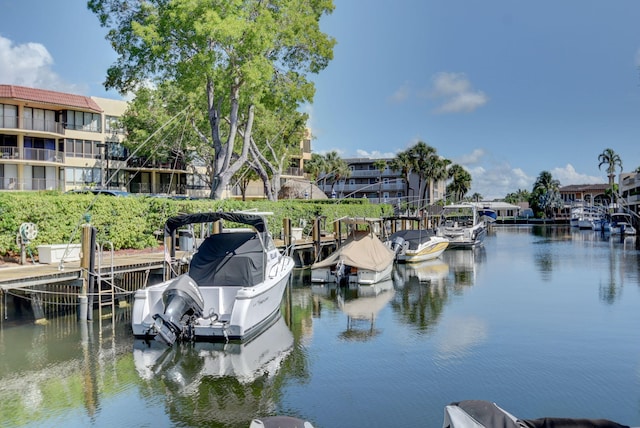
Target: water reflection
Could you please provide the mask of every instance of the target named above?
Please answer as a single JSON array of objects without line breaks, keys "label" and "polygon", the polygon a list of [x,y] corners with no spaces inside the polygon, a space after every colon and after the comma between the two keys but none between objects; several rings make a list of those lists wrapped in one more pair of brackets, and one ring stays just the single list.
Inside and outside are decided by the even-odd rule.
[{"label": "water reflection", "polygon": [[214,422],[229,425],[247,423],[255,415],[267,415],[275,410],[279,386],[275,380],[283,363],[293,351],[294,338],[283,318],[279,317],[276,323],[249,342],[239,343],[207,343],[199,342],[167,348],[154,341],[150,343],[138,340],[134,341],[133,358],[136,370],[142,380],[149,384],[154,391],[161,391],[167,403],[167,411],[171,413],[173,421],[187,421],[210,424]]},{"label": "water reflection", "polygon": [[444,262],[450,266],[454,279],[453,283],[457,290],[462,286],[470,286],[474,285],[478,266],[486,261],[486,249],[483,245],[472,249],[454,249],[445,251],[441,256]]},{"label": "water reflection", "polygon": [[336,305],[347,317],[346,329],[338,334],[340,338],[346,340],[365,341],[381,333],[375,326],[375,321],[379,313],[393,298],[395,294],[394,283],[391,279],[370,285],[351,284],[344,286],[338,286],[334,284],[313,284],[311,288],[313,296],[325,300],[335,300]]}]

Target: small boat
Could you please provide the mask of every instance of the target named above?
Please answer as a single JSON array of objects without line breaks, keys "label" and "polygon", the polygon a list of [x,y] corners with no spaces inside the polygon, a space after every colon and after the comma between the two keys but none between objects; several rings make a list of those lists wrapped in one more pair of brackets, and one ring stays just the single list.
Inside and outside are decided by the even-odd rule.
[{"label": "small boat", "polygon": [[617,235],[627,235],[631,236],[636,235],[636,230],[632,224],[632,219],[631,215],[627,213],[618,212],[610,214],[609,229],[609,233]]},{"label": "small boat", "polygon": [[294,260],[277,249],[268,231],[266,217],[270,213],[242,212],[210,212],[180,215],[168,219],[164,227],[165,247],[165,279],[174,275],[175,249],[175,233],[178,229],[194,224],[213,223],[221,220],[249,226],[251,228],[225,229],[220,233],[214,233],[204,239],[190,260],[187,272],[155,285],[137,291],[134,297],[132,320],[133,335],[138,338],[156,339],[170,346],[177,341],[188,341],[247,340],[259,333],[279,314],[281,302],[294,265]]},{"label": "small boat", "polygon": [[478,209],[478,214],[480,218],[480,220],[488,224],[489,224],[493,223],[497,221],[497,213],[495,210],[488,206],[483,206],[482,208]]},{"label": "small boat", "polygon": [[350,230],[347,239],[330,255],[325,259],[311,265],[311,281],[317,283],[340,283],[344,281],[348,283],[373,284],[390,278],[395,257],[395,253],[382,242],[375,233],[376,225],[380,225],[381,219],[355,218],[342,218],[339,223],[348,225]]},{"label": "small boat", "polygon": [[437,235],[449,239],[449,248],[472,248],[482,244],[487,234],[487,226],[485,222],[480,219],[478,208],[473,204],[457,204],[444,206],[442,211],[440,223],[437,229]]},{"label": "small boat", "polygon": [[481,400],[465,400],[459,402],[455,402],[445,406],[443,428],[553,428],[567,428],[571,427],[594,428],[628,428],[630,427],[605,419],[593,419],[550,417],[545,417],[533,419],[522,419],[513,415],[492,402]]},{"label": "small boat", "polygon": [[392,234],[385,243],[393,249],[398,245],[397,258],[397,262],[409,263],[420,262],[438,258],[446,249],[449,245],[449,239],[441,236],[437,236],[433,230],[421,229],[415,229],[411,230],[401,230]]}]

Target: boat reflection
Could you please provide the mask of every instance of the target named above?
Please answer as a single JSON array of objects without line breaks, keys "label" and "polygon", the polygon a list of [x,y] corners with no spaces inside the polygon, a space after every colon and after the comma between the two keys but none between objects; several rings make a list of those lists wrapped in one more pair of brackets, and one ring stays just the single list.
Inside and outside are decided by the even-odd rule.
[{"label": "boat reflection", "polygon": [[455,286],[470,286],[474,284],[476,279],[477,267],[486,260],[486,248],[484,246],[471,249],[454,249],[445,251],[442,256],[442,260],[448,264],[453,273]]},{"label": "boat reflection", "polygon": [[170,347],[154,341],[134,340],[133,359],[137,373],[144,381],[161,380],[175,392],[187,395],[196,390],[204,379],[229,377],[236,379],[239,384],[247,385],[259,378],[270,377],[277,373],[282,363],[293,349],[294,338],[283,318],[279,316],[276,322],[266,330],[249,342],[210,343],[206,342],[185,343]]},{"label": "boat reflection", "polygon": [[415,278],[420,282],[424,283],[428,282],[432,285],[443,285],[450,271],[449,264],[439,258],[438,259],[430,260],[418,263],[404,264],[400,264],[396,265],[397,282],[402,285],[413,278]]},{"label": "boat reflection", "polygon": [[338,308],[347,315],[347,328],[338,335],[343,339],[362,341],[367,340],[381,333],[375,326],[375,321],[379,313],[393,298],[395,294],[394,282],[390,279],[370,285],[350,284],[346,286],[339,286],[332,284],[312,285],[312,295],[322,299],[335,301]]}]

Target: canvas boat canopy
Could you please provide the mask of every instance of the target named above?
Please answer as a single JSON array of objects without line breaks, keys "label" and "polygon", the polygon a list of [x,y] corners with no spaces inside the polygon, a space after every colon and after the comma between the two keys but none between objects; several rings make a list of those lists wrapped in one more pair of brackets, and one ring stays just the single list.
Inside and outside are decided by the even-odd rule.
[{"label": "canvas boat canopy", "polygon": [[341,259],[345,265],[377,272],[381,271],[391,263],[392,263],[396,255],[389,249],[373,234],[368,231],[355,231],[338,249],[327,258],[312,265],[311,269],[330,267],[336,265]]},{"label": "canvas boat canopy", "polygon": [[262,233],[267,232],[267,226],[264,217],[267,213],[232,212],[210,212],[206,213],[202,213],[184,214],[172,217],[167,220],[164,230],[164,236],[167,237],[181,227],[191,224],[198,223],[209,223],[222,220],[249,225],[255,228],[258,232]]}]

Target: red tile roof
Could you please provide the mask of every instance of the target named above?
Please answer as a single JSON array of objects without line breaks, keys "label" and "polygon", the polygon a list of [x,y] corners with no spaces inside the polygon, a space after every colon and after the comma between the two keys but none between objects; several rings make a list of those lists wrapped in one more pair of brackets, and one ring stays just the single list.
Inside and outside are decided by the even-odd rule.
[{"label": "red tile roof", "polygon": [[55,105],[60,106],[69,107],[98,112],[102,112],[102,110],[95,101],[89,97],[47,90],[11,85],[0,85],[0,98],[9,98],[27,102],[28,101]]}]

